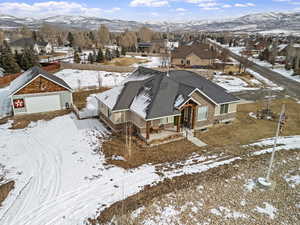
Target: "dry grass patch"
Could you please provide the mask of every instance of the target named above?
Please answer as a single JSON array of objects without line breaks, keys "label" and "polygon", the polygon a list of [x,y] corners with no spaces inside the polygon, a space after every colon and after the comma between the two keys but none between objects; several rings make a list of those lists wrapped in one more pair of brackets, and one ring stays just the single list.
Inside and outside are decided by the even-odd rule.
[{"label": "dry grass patch", "polygon": [[0,185],[0,206],[1,206],[3,201],[5,200],[9,193],[14,187],[15,183],[14,181],[10,181],[2,185]]},{"label": "dry grass patch", "polygon": [[132,57],[133,58],[123,57],[121,58],[115,58],[110,61],[105,62],[104,65],[119,66],[127,66],[127,67],[132,65],[135,64],[145,63],[149,61],[145,59],[136,58]]},{"label": "dry grass patch", "polygon": [[68,54],[61,52],[56,52],[50,55],[45,55],[39,56],[39,59],[47,59],[53,57],[65,56]]},{"label": "dry grass patch", "polygon": [[[230,165],[215,168],[204,173],[191,176],[178,177],[172,181],[167,181],[151,188],[147,187],[140,193],[116,204],[106,210],[98,217],[98,221],[102,222],[115,216],[115,224],[143,224],[147,221],[151,224],[167,223],[170,224],[196,224],[200,223],[207,224],[243,224],[247,225],[270,224],[300,224],[299,210],[296,206],[300,204],[298,186],[293,187],[289,185],[283,177],[287,174],[299,174],[298,163],[300,153],[296,151],[289,152],[278,152],[276,156],[277,160],[272,178],[276,183],[275,190],[262,190],[256,186],[251,190],[246,188],[246,184],[265,174],[269,156],[264,155],[248,159],[235,162],[234,166]],[[264,208],[264,203],[268,203],[276,208],[274,218],[270,218],[267,214],[259,213],[256,209],[258,206]],[[133,208],[140,208],[132,215]],[[220,213],[220,215],[214,213],[217,209]],[[220,208],[226,209],[221,212]],[[121,215],[123,211],[125,215]]]},{"label": "dry grass patch", "polygon": [[[274,137],[277,125],[277,121],[259,120],[249,117],[249,112],[256,112],[258,108],[262,107],[263,103],[259,102],[258,103],[244,104],[238,106],[237,118],[232,124],[224,125],[218,125],[211,128],[205,133],[198,132],[196,136],[206,143],[211,146],[238,145],[243,144],[247,144],[259,139]],[[273,101],[271,108],[275,113],[279,114],[283,103],[286,104],[287,114],[288,118],[285,129],[282,135],[286,136],[291,135],[295,135],[300,134],[300,105],[291,99],[281,99]]]},{"label": "dry grass patch", "polygon": [[[133,138],[131,150],[131,155],[126,147],[125,149],[125,139],[119,136],[116,136],[103,143],[102,150],[106,157],[109,164],[113,164],[125,168],[135,168],[142,165],[150,163],[154,164],[168,162],[175,162],[183,159],[188,157],[191,153],[196,152],[200,152],[203,150],[186,140],[182,140],[161,145],[153,147],[141,147],[136,143],[140,140]],[[122,156],[125,160],[114,160],[111,156]]]},{"label": "dry grass patch", "polygon": [[65,115],[70,113],[72,111],[70,110],[58,110],[60,111],[47,112],[43,113],[39,113],[27,115],[14,116],[12,119],[13,121],[11,125],[10,129],[22,129],[27,127],[31,122],[35,122],[41,120],[43,120],[48,121],[53,119],[56,117]]},{"label": "dry grass patch", "polygon": [[90,90],[80,90],[76,92],[73,93],[73,102],[76,107],[80,110],[86,107],[87,101],[86,101],[88,96],[89,98],[89,95],[94,94],[100,93],[105,91],[109,89],[110,88],[103,87],[102,88]]}]

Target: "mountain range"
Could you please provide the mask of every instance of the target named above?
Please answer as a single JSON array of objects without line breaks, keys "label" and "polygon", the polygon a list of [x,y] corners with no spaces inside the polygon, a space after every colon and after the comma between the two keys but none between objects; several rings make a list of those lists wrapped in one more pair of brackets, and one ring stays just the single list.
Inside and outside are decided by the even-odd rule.
[{"label": "mountain range", "polygon": [[5,29],[11,29],[26,26],[32,29],[36,29],[44,24],[49,24],[65,28],[82,29],[97,29],[101,24],[105,24],[111,31],[118,32],[126,30],[124,29],[135,30],[143,26],[145,26],[157,31],[164,31],[168,29],[171,31],[199,31],[203,30],[214,31],[265,31],[277,29],[287,30],[300,31],[300,12],[291,12],[287,13],[277,12],[270,12],[268,13],[263,13],[251,14],[237,18],[222,20],[208,21],[210,20],[198,20],[183,22],[144,22],[120,20],[81,16],[72,16],[66,15],[49,17],[40,19],[32,18],[20,18],[9,15],[0,15],[0,28]]}]

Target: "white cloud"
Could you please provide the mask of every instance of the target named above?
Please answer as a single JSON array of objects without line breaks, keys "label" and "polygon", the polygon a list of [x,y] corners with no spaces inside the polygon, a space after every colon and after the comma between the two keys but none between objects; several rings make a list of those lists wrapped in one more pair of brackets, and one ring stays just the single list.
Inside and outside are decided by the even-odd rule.
[{"label": "white cloud", "polygon": [[223,8],[231,8],[233,6],[229,4],[226,4],[221,7]]},{"label": "white cloud", "polygon": [[205,7],[200,9],[207,10],[219,10],[221,8],[217,7]]},{"label": "white cloud", "polygon": [[135,0],[131,1],[129,5],[132,7],[144,6],[147,7],[161,7],[166,6],[170,3],[166,0]]},{"label": "white cloud", "polygon": [[237,3],[233,5],[236,7],[254,7],[255,5],[256,4],[250,3],[244,3],[246,4],[242,3]]},{"label": "white cloud", "polygon": [[216,2],[204,2],[206,3],[202,3],[198,5],[199,7],[206,8],[212,7],[218,5]]},{"label": "white cloud", "polygon": [[179,12],[183,12],[188,11],[186,9],[182,8],[177,8],[175,11]]},{"label": "white cloud", "polygon": [[88,7],[83,4],[73,2],[59,1],[49,1],[45,2],[33,3],[32,4],[26,3],[8,2],[0,3],[0,13],[13,15],[17,16],[34,17],[42,17],[60,15],[68,15],[95,16],[99,16],[104,13],[111,13],[122,10],[117,7],[110,9],[105,9]]}]

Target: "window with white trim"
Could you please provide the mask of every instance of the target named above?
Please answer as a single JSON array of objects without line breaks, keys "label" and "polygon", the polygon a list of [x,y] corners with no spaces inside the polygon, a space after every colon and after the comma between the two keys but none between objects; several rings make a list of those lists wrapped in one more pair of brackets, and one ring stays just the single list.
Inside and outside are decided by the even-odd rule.
[{"label": "window with white trim", "polygon": [[199,121],[207,120],[208,116],[208,107],[206,106],[202,106],[204,107],[200,107],[198,108],[197,119]]},{"label": "window with white trim", "polygon": [[229,104],[224,104],[220,106],[220,114],[224,114],[228,113],[229,108]]},{"label": "window with white trim", "polygon": [[174,117],[172,116],[168,117],[165,117],[160,119],[160,125],[166,124],[170,124],[174,123]]}]

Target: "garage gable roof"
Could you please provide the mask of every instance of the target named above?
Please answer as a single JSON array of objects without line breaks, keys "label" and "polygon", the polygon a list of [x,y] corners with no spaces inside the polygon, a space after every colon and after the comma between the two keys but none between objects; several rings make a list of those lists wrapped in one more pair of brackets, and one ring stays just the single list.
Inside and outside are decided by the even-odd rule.
[{"label": "garage gable roof", "polygon": [[21,75],[11,82],[10,87],[10,95],[12,95],[24,87],[32,81],[39,76],[42,76],[47,79],[67,89],[72,92],[72,88],[63,80],[58,77],[47,72],[43,70],[39,67],[35,66],[21,74]]}]

